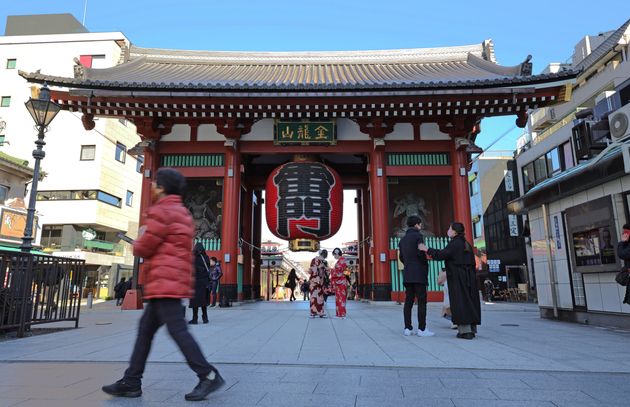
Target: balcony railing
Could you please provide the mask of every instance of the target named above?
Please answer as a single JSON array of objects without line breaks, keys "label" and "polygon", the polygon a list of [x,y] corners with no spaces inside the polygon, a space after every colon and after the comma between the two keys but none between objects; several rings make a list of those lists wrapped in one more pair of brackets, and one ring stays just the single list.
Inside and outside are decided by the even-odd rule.
[{"label": "balcony railing", "polygon": [[82,243],[82,248],[89,251],[96,252],[102,252],[107,254],[111,254],[121,256],[124,254],[124,247],[122,244],[101,240],[86,240],[84,239]]}]

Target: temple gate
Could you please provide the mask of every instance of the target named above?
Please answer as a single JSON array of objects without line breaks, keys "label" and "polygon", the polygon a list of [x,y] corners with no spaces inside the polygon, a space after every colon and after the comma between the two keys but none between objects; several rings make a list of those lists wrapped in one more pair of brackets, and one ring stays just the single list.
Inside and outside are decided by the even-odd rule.
[{"label": "temple gate", "polygon": [[406,217],[418,213],[426,222],[426,232],[434,244],[440,244],[452,219],[466,224],[468,239],[472,242],[467,171],[471,154],[481,151],[474,144],[483,117],[514,115],[520,128],[526,125],[528,110],[563,102],[569,97],[572,72],[533,75],[529,58],[515,67],[497,66],[491,41],[475,45],[440,48],[373,51],[315,52],[221,52],[179,51],[130,47],[120,65],[106,69],[91,69],[77,64],[74,79],[35,73],[20,72],[28,81],[56,86],[51,96],[67,110],[81,113],[87,130],[98,116],[123,118],[134,123],[143,141],[132,150],[144,156],[142,210],[149,206],[149,187],[157,169],[163,165],[179,169],[187,178],[189,186],[185,200],[196,222],[197,237],[210,253],[223,261],[224,277],[221,291],[231,299],[252,299],[260,295],[261,192],[272,169],[293,160],[294,155],[308,154],[337,171],[345,189],[355,189],[358,214],[359,294],[366,299],[387,300],[400,298],[402,289],[396,254],[397,239],[404,233]]}]

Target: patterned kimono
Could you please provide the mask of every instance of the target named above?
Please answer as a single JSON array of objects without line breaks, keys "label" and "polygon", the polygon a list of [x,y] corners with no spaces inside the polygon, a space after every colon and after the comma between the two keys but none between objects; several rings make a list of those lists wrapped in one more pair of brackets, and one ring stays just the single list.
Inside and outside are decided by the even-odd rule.
[{"label": "patterned kimono", "polygon": [[331,280],[331,286],[334,287],[336,302],[336,317],[346,317],[347,282],[346,275],[344,274],[348,268],[348,265],[343,257],[339,257],[331,273],[330,282]]},{"label": "patterned kimono", "polygon": [[318,256],[311,261],[310,270],[310,280],[309,284],[310,300],[310,314],[313,318],[314,316],[325,317],[324,304],[324,291],[323,293],[324,276],[326,272],[326,267],[322,259]]}]

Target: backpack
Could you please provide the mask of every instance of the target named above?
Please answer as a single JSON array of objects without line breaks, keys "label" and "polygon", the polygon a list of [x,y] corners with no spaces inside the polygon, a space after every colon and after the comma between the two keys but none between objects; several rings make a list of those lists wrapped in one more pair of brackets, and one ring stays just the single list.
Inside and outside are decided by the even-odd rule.
[{"label": "backpack", "polygon": [[219,307],[224,308],[233,306],[230,300],[226,295],[222,295],[220,298],[219,305]]}]

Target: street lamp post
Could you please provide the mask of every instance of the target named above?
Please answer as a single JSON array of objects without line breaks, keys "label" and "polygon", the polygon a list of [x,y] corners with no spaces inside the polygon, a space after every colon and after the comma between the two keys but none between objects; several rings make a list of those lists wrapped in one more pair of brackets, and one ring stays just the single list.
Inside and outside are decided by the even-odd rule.
[{"label": "street lamp post", "polygon": [[50,100],[50,91],[44,83],[37,99],[29,98],[25,105],[35,122],[35,127],[38,132],[38,137],[35,143],[37,147],[32,153],[35,163],[27,214],[26,223],[22,243],[20,247],[23,252],[30,252],[32,248],[33,232],[33,228],[37,191],[40,172],[40,161],[46,156],[43,147],[45,145],[44,136],[50,123],[61,109],[59,105]]}]

